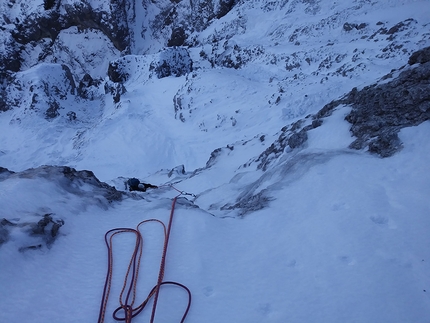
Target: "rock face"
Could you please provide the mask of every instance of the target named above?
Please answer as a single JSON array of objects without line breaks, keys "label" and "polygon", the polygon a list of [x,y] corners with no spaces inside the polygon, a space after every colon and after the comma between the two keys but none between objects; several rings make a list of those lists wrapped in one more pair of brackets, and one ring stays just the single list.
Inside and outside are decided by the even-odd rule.
[{"label": "rock face", "polygon": [[351,106],[353,110],[344,118],[352,125],[350,129],[352,134],[357,138],[349,147],[353,149],[362,149],[367,148],[369,152],[385,157],[391,156],[401,148],[402,144],[398,136],[399,130],[405,127],[414,126],[430,119],[430,46],[411,54],[408,65],[385,76],[377,83],[359,90],[355,88],[341,99],[331,102],[318,112],[317,119],[330,115],[334,108],[342,104]]},{"label": "rock face", "polygon": [[[4,78],[8,73],[19,71],[25,62],[28,51],[40,51],[38,61],[42,61],[48,56],[58,40],[60,33],[73,27],[76,29],[76,33],[82,33],[88,30],[96,30],[105,35],[116,49],[123,54],[132,54],[131,49],[135,30],[142,28],[142,36],[148,28],[151,36],[160,41],[161,46],[171,47],[189,45],[195,41],[189,38],[192,33],[202,31],[215,19],[219,19],[230,11],[237,2],[233,0],[157,1],[144,0],[139,3],[128,0],[111,1],[101,4],[97,1],[87,0],[77,1],[44,0],[44,6],[25,12],[26,5],[21,1],[10,1],[7,8],[20,13],[19,17],[6,13],[0,18],[0,22],[8,26],[0,31],[9,34],[1,38],[6,39],[5,50],[0,52],[0,77]],[[135,29],[134,23],[142,21],[142,25]],[[136,17],[138,12],[142,15],[142,9],[145,17]],[[68,51],[72,53],[74,49],[69,47]],[[159,12],[152,17],[151,12]]]},{"label": "rock face", "polygon": [[266,170],[272,162],[286,151],[299,148],[307,141],[307,132],[322,125],[325,118],[329,117],[335,109],[341,105],[347,105],[352,107],[351,111],[345,118],[351,125],[350,131],[357,139],[348,147],[352,149],[363,149],[367,148],[369,152],[384,157],[390,157],[403,147],[398,135],[399,130],[405,127],[415,126],[430,119],[430,46],[413,53],[410,57],[408,65],[383,77],[378,83],[367,86],[360,90],[355,88],[339,100],[335,100],[327,104],[317,113],[282,128],[278,139],[274,142],[256,159],[251,162],[258,162],[257,168]]},{"label": "rock face", "polygon": [[[402,144],[398,136],[398,132],[405,127],[415,126],[430,119],[430,46],[413,53],[410,57],[408,65],[385,76],[378,83],[367,86],[360,90],[355,88],[343,97],[327,104],[319,111],[282,128],[278,138],[264,151],[258,157],[243,165],[247,167],[253,164],[264,172],[257,180],[241,189],[240,193],[236,200],[223,205],[220,209],[228,211],[235,210],[239,217],[266,207],[272,201],[268,188],[261,189],[262,183],[277,176],[285,179],[288,175],[292,180],[314,165],[324,162],[336,155],[347,151],[310,152],[303,149],[307,143],[309,131],[324,125],[325,120],[333,114],[334,110],[342,106],[350,106],[351,110],[344,119],[351,124],[350,132],[356,139],[348,148],[353,149],[364,149],[383,158],[391,156],[402,148]],[[206,167],[210,167],[217,157],[223,150],[218,148],[212,154]],[[265,137],[259,137],[262,142]]]},{"label": "rock face", "polygon": [[[0,32],[6,41],[5,51],[0,51],[0,77],[5,78],[8,74],[19,71],[29,66],[46,61],[61,42],[58,35],[72,27],[76,28],[76,33],[83,33],[89,30],[98,31],[104,35],[119,52],[128,53],[130,44],[130,29],[128,23],[128,13],[131,3],[127,0],[111,1],[109,5],[98,7],[91,7],[91,0],[79,1],[58,1],[46,0],[43,7],[37,7],[33,8],[22,1],[10,1],[9,6],[11,12],[5,12],[0,21],[6,25]],[[72,56],[76,48],[64,48],[67,53]],[[69,63],[61,58],[56,57],[60,63]],[[75,56],[71,61],[77,60]]]},{"label": "rock face", "polygon": [[307,131],[314,129],[322,125],[323,121],[319,119],[313,120],[308,116],[307,118],[298,121],[290,125],[286,126],[281,129],[281,133],[276,141],[271,144],[271,145],[254,161],[258,163],[257,168],[266,171],[271,162],[279,157],[286,151],[294,149],[299,148],[306,142],[308,138]]},{"label": "rock face", "polygon": [[429,62],[430,62],[430,47],[427,47],[423,49],[415,52],[411,55],[408,61],[409,66],[410,65],[413,65],[417,63],[422,64]]},{"label": "rock face", "polygon": [[[0,167],[0,183],[10,181],[16,183],[17,179],[22,179],[31,180],[26,185],[34,185],[31,187],[37,187],[38,183],[42,180],[42,189],[46,189],[46,182],[51,183],[59,195],[45,201],[36,201],[40,205],[34,209],[27,209],[23,208],[21,213],[5,214],[4,218],[0,219],[0,245],[7,242],[12,239],[20,251],[50,247],[61,234],[61,227],[66,223],[64,214],[60,214],[56,211],[58,202],[57,199],[61,199],[70,200],[70,196],[74,196],[81,202],[80,205],[84,209],[89,205],[96,205],[102,208],[107,208],[111,203],[122,200],[127,193],[116,190],[116,188],[98,180],[94,173],[86,170],[78,171],[72,168],[65,166],[44,166],[14,173],[5,168]],[[25,194],[32,193],[28,190],[21,190],[22,198],[26,198]],[[80,208],[76,209],[71,203],[70,207],[75,208],[78,213]]]},{"label": "rock face", "polygon": [[[79,171],[73,168],[66,166],[41,166],[36,168],[32,168],[21,172],[13,172],[4,168],[0,168],[0,181],[4,181],[14,177],[23,178],[28,178],[32,179],[43,178],[58,184],[60,188],[70,193],[75,194],[89,198],[94,198],[101,202],[100,206],[109,204],[115,201],[120,201],[124,198],[125,193],[99,180],[92,171],[84,170]],[[81,190],[86,185],[90,187]]]},{"label": "rock face", "polygon": [[129,45],[130,40],[126,14],[128,1],[125,0],[111,2],[109,12],[95,9],[86,1],[76,2],[71,5],[70,4],[60,5],[61,1],[58,1],[58,5],[47,10],[29,15],[25,20],[15,24],[16,28],[12,33],[12,37],[20,44],[26,44],[30,42],[37,42],[44,38],[48,38],[54,41],[62,29],[63,30],[75,25],[81,30],[89,28],[101,30],[112,42],[118,50],[122,51],[126,50]]},{"label": "rock face", "polygon": [[[180,76],[186,75],[192,71],[192,61],[188,52],[186,48],[170,48],[160,53],[160,58],[158,63],[155,67],[156,74],[158,78],[173,76],[179,77]],[[151,67],[154,68],[154,66]]]},{"label": "rock face", "polygon": [[430,119],[430,47],[413,53],[408,64],[418,63],[418,66],[408,67],[401,70],[398,76],[388,75],[378,84],[368,86],[359,91],[353,89],[342,102],[352,106],[352,111],[346,116],[346,120],[352,124],[351,131],[357,139],[351,144],[350,148],[361,149],[368,147],[369,151],[384,157],[389,157],[401,148],[401,143],[397,135],[401,128],[417,125]]},{"label": "rock face", "polygon": [[190,36],[194,33],[203,31],[214,19],[219,19],[228,13],[238,1],[236,0],[203,0],[187,1],[173,0],[161,8],[160,12],[151,23],[152,34],[156,38],[163,34],[167,33],[167,47],[180,46],[192,46],[195,40]]},{"label": "rock face", "polygon": [[[122,191],[115,190],[117,189],[101,181],[96,177],[92,171],[84,170],[78,171],[73,168],[65,166],[61,166],[63,167],[58,167],[58,170],[61,173],[71,182],[77,182],[80,184],[84,183],[89,185],[93,187],[93,192],[96,194],[100,194],[106,199],[108,203],[115,201],[121,201],[124,195]],[[51,168],[56,169],[57,167],[53,166],[46,166],[47,168]]]},{"label": "rock face", "polygon": [[[29,250],[40,249],[46,246],[46,247],[50,248],[59,235],[60,228],[65,224],[64,220],[58,218],[55,214],[48,213],[38,216],[33,223],[32,221],[24,222],[13,220],[11,221],[5,218],[0,221],[0,245],[7,242],[16,230],[20,230],[24,234],[28,235],[29,238],[20,245],[19,250],[21,252]],[[38,217],[42,219],[37,221]]]},{"label": "rock face", "polygon": [[[48,120],[53,119],[59,116],[62,109],[62,102],[66,101],[69,95],[75,95],[76,91],[76,86],[71,72],[67,65],[51,64],[40,64],[30,71],[33,73],[16,73],[12,78],[5,91],[6,95],[4,97],[5,103],[3,111],[17,107],[19,107],[31,113],[38,113],[43,116]],[[34,77],[35,74],[39,77]]]},{"label": "rock face", "polygon": [[415,126],[430,119],[430,46],[413,53],[410,57],[408,65],[383,77],[379,82],[359,90],[355,88],[341,99],[330,102],[313,117],[319,119],[329,116],[335,108],[342,104],[351,106],[353,110],[344,118],[352,125],[350,129],[352,134],[357,138],[349,147],[353,149],[361,149],[368,148],[369,152],[385,157],[391,156],[401,148],[402,144],[398,136],[399,130],[405,127]]}]

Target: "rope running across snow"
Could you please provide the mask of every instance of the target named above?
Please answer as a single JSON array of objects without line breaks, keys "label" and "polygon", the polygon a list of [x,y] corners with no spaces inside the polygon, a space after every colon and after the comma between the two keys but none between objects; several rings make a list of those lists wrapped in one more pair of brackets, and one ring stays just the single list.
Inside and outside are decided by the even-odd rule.
[{"label": "rope running across snow", "polygon": [[[182,288],[188,293],[188,303],[180,323],[184,322],[190,308],[191,302],[191,292],[185,285],[172,281],[163,281],[167,251],[175,208],[177,198],[182,195],[193,195],[179,190],[171,186],[174,189],[180,193],[173,199],[168,225],[167,228],[163,222],[157,219],[144,220],[137,225],[136,229],[128,228],[116,228],[108,231],[105,235],[105,241],[108,251],[108,266],[99,314],[98,323],[103,323],[105,316],[112,283],[113,265],[114,256],[113,247],[113,238],[119,234],[130,233],[135,234],[135,240],[134,249],[128,265],[119,299],[120,306],[113,312],[113,318],[118,321],[123,321],[126,323],[131,323],[132,319],[138,315],[145,307],[151,298],[154,297],[151,316],[150,323],[154,323],[160,288],[163,285],[174,285]],[[163,228],[164,236],[163,251],[160,264],[157,283],[152,289],[144,301],[136,307],[133,307],[136,299],[137,287],[137,283],[141,258],[142,258],[143,240],[139,227],[147,222],[155,222],[161,224]],[[118,316],[120,311],[124,312],[122,317]]]}]

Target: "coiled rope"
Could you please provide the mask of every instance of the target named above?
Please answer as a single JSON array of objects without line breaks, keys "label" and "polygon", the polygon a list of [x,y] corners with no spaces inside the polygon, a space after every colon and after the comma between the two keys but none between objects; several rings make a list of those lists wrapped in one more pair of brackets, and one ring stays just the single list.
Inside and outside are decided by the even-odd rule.
[{"label": "coiled rope", "polygon": [[[163,281],[165,269],[166,256],[177,198],[182,195],[194,195],[189,193],[183,192],[171,186],[169,186],[180,193],[173,199],[167,229],[163,222],[157,219],[150,219],[140,222],[135,229],[131,228],[117,228],[109,230],[105,235],[105,241],[108,251],[108,266],[99,314],[98,323],[103,323],[106,313],[109,296],[112,284],[113,266],[113,238],[120,234],[127,233],[131,233],[135,235],[135,243],[133,252],[128,265],[119,299],[120,306],[112,313],[114,319],[118,321],[125,321],[125,323],[131,323],[132,319],[138,315],[145,307],[151,298],[154,297],[151,316],[150,323],[154,323],[160,288],[163,285],[174,285],[182,288],[188,293],[188,303],[181,320],[180,323],[184,322],[189,311],[191,303],[191,292],[185,285],[172,281]],[[143,240],[139,227],[147,222],[155,222],[161,224],[163,228],[164,236],[163,250],[159,269],[157,282],[143,302],[136,307],[133,307],[136,299],[137,283],[141,258],[142,258]],[[123,316],[119,316],[120,311],[124,312]]]}]

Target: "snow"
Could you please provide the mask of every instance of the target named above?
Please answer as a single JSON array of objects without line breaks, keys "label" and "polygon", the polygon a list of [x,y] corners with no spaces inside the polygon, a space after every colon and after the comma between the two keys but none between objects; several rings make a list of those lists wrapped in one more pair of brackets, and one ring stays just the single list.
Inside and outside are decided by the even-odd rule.
[{"label": "snow", "polygon": [[[112,45],[107,37],[103,33],[98,30],[92,29],[85,30],[80,34],[77,27],[71,27],[60,32],[53,45],[53,55],[49,55],[45,59],[52,62],[61,61],[67,61],[70,68],[81,77],[86,73],[90,74],[94,79],[104,77],[108,68],[109,62],[119,56],[119,51]],[[88,43],[92,43],[90,47],[87,46]]]},{"label": "snow", "polygon": [[[362,153],[339,153],[323,160],[316,159],[297,181],[282,180],[286,184],[273,190],[276,197],[269,208],[258,211],[243,218],[217,218],[200,209],[177,207],[169,247],[165,280],[175,280],[188,286],[193,292],[193,304],[186,322],[272,322],[289,321],[312,322],[318,321],[345,322],[426,322],[430,310],[428,292],[430,281],[428,273],[430,269],[428,201],[430,177],[428,170],[430,123],[426,122],[420,126],[401,130],[401,137],[406,148],[392,158],[382,159]],[[66,229],[51,249],[18,253],[14,241],[2,246],[0,256],[1,270],[0,283],[2,287],[0,309],[2,321],[21,322],[30,319],[35,322],[52,321],[96,321],[106,267],[106,252],[103,240],[104,232],[115,227],[134,227],[142,220],[156,218],[167,222],[171,198],[177,193],[173,190],[160,200],[151,192],[151,200],[126,200],[107,210],[92,206],[85,210],[78,200],[71,199],[43,179],[21,179],[1,181],[1,208],[21,218],[23,211],[47,205],[66,222]],[[146,247],[137,299],[142,300],[155,282],[160,246],[160,228],[144,229]],[[186,304],[185,293],[172,287],[164,287],[160,296],[157,321],[178,321]],[[120,237],[115,252],[115,264],[112,293],[108,308],[109,312],[115,308],[132,242],[129,237]],[[148,319],[149,308],[138,320]],[[343,127],[342,121],[332,121],[334,126]],[[52,203],[56,200],[67,200],[66,204]],[[19,201],[20,196],[27,196],[27,201]],[[105,322],[114,322],[108,316]]]},{"label": "snow", "polygon": [[309,141],[313,143],[313,146],[317,148],[317,149],[326,150],[342,149],[349,146],[353,140],[350,131],[350,124],[344,120],[351,110],[351,108],[347,107],[341,107],[334,111],[331,117],[324,121],[325,125],[324,127],[319,127],[310,131],[308,135],[309,137]]},{"label": "snow", "polygon": [[[191,290],[193,299],[186,322],[234,323],[325,322],[427,322],[430,315],[430,203],[428,198],[430,191],[430,122],[401,130],[399,135],[404,148],[389,159],[346,148],[353,141],[345,118],[351,107],[340,106],[317,128],[308,131],[308,140],[302,148],[284,152],[265,173],[252,162],[277,139],[281,128],[318,110],[354,87],[366,86],[407,62],[407,54],[419,44],[428,44],[429,1],[358,1],[323,4],[318,14],[311,14],[311,2],[292,1],[277,11],[261,11],[267,1],[247,1],[197,36],[203,47],[188,49],[196,61],[201,49],[213,57],[230,53],[235,44],[245,48],[263,46],[266,54],[255,57],[241,69],[212,68],[208,60],[197,61],[194,71],[186,76],[157,79],[148,67],[159,58],[160,40],[146,39],[147,43],[134,44],[133,55],[128,55],[130,72],[121,101],[116,105],[108,93],[88,102],[69,97],[62,101],[61,117],[48,122],[36,111],[26,111],[26,106],[0,113],[0,166],[19,172],[40,165],[64,165],[93,171],[98,178],[122,191],[124,178],[135,177],[156,185],[173,184],[178,190],[196,194],[181,197],[175,211],[164,280],[181,282]],[[143,199],[126,198],[122,201],[109,203],[86,183],[70,188],[57,176],[24,176],[19,173],[4,179],[0,173],[0,216],[17,225],[11,229],[10,240],[0,246],[0,322],[18,323],[27,322],[95,322],[98,316],[107,267],[107,252],[103,237],[108,230],[118,227],[135,228],[143,220],[155,218],[167,224],[173,198],[179,193],[167,186],[139,194]],[[28,51],[26,70],[15,74],[26,86],[43,80],[61,84],[63,70],[53,62],[75,57],[77,75],[87,72],[101,79],[110,60],[119,55],[100,32],[92,30],[81,33],[71,28],[59,34],[54,54],[43,64],[31,67],[37,52]],[[405,51],[388,58],[376,57],[387,44],[382,37],[376,42],[363,38],[358,30],[347,33],[342,30],[343,22],[376,24],[380,19],[387,28],[410,17],[418,21],[413,34],[401,35]],[[137,302],[142,302],[156,282],[162,248],[162,228],[152,223],[143,226],[144,250],[137,292]],[[134,242],[132,235],[115,236],[113,281],[105,323],[115,322],[110,314],[119,306],[118,300]],[[162,286],[156,316],[156,322],[179,322],[186,305],[186,293],[177,287]],[[65,222],[52,246],[33,250],[24,248],[37,243],[37,238],[28,235],[26,225],[49,213]],[[231,206],[243,197],[260,195],[269,199],[267,206],[244,214]],[[145,38],[139,29],[144,23],[143,11],[153,16],[163,7],[161,2],[146,11],[137,3],[135,39]],[[215,31],[226,30],[237,27],[224,48],[216,48],[208,40]],[[344,76],[334,74],[337,69],[352,62],[354,54],[366,66]],[[20,17],[18,6],[28,11],[41,10],[42,1],[25,3],[16,0],[11,17]],[[300,35],[300,46],[288,41],[294,29],[308,26],[310,33]],[[285,57],[293,57],[294,52],[303,65],[290,71],[285,68]],[[318,68],[325,58],[345,55],[342,61],[326,68]],[[149,322],[152,302],[133,322]],[[173,106],[174,97],[182,99],[184,122]],[[93,6],[108,10],[107,1],[91,0]],[[79,118],[73,122],[63,117],[74,110]],[[185,174],[168,171],[179,165],[185,165]],[[17,90],[11,93],[24,102],[31,100],[25,97]],[[336,22],[325,29],[320,22],[331,20]],[[268,59],[276,57],[282,63],[269,65]],[[67,56],[59,47],[75,49]],[[213,151],[217,148],[217,157],[207,164]],[[84,66],[92,52],[95,58]],[[311,63],[302,63],[308,56]]]}]

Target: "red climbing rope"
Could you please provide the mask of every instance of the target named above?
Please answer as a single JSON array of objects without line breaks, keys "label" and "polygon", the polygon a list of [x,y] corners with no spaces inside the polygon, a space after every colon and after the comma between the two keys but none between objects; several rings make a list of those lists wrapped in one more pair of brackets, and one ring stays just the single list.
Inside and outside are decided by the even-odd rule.
[{"label": "red climbing rope", "polygon": [[165,267],[165,263],[167,251],[168,244],[170,236],[171,228],[176,201],[178,197],[178,194],[173,200],[167,230],[165,241],[163,248],[163,252],[161,260],[158,279],[157,284],[155,291],[153,307],[151,317],[150,323],[153,323],[155,316],[156,308],[158,300],[159,292],[160,287],[163,280]]},{"label": "red climbing rope", "polygon": [[[119,298],[120,305],[113,313],[113,318],[118,321],[122,321],[128,323],[143,310],[151,298],[154,296],[150,323],[154,322],[158,300],[161,285],[175,285],[184,289],[188,295],[188,303],[180,323],[184,322],[190,308],[191,302],[191,292],[185,285],[172,281],[163,281],[165,269],[167,251],[173,219],[176,202],[178,197],[183,194],[192,195],[178,190],[172,186],[171,187],[180,193],[173,199],[167,230],[164,223],[159,220],[155,219],[144,220],[137,225],[136,229],[128,228],[117,228],[109,230],[105,235],[105,241],[108,251],[108,266],[99,314],[98,323],[103,323],[105,316],[112,282],[113,266],[113,238],[117,235],[125,233],[133,233],[135,236],[135,243],[133,252],[126,272],[122,289]],[[137,282],[142,254],[143,240],[139,227],[147,222],[156,222],[162,225],[164,234],[163,252],[161,258],[157,282],[143,302],[136,307],[133,307],[136,299]],[[119,311],[124,311],[123,317],[119,316]]]}]

